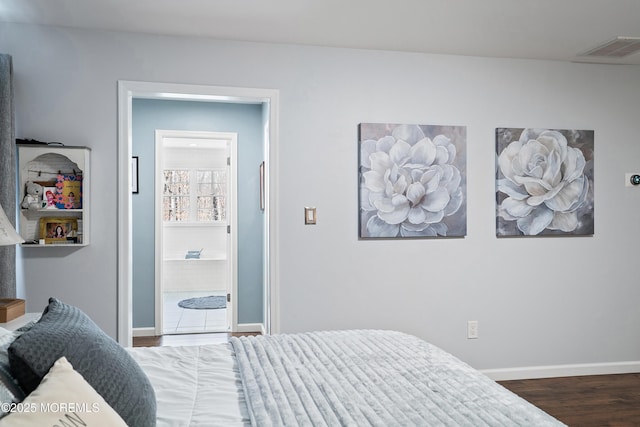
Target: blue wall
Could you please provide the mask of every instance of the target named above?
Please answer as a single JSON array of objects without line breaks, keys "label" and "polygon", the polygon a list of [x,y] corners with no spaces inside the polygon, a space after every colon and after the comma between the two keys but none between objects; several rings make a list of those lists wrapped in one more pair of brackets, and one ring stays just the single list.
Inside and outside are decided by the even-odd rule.
[{"label": "blue wall", "polygon": [[154,290],[155,286],[154,267],[155,241],[154,214],[155,129],[227,132],[236,132],[238,136],[238,323],[263,323],[263,248],[264,220],[263,213],[259,208],[259,165],[263,158],[262,105],[140,99],[134,99],[132,114],[133,155],[139,157],[139,194],[133,194],[133,328],[153,327],[155,322]]}]

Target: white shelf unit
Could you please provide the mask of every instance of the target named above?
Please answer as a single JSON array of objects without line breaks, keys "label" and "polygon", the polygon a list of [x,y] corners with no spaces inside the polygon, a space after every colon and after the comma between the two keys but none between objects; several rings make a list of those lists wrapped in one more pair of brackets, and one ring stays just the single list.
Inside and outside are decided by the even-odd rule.
[{"label": "white shelf unit", "polygon": [[165,258],[164,261],[171,262],[204,262],[221,261],[225,261],[227,260],[226,255],[222,254],[218,255],[215,255],[210,257],[192,258]]},{"label": "white shelf unit", "polygon": [[[82,247],[90,244],[90,149],[86,147],[56,146],[36,144],[18,144],[18,180],[19,198],[18,203],[20,214],[18,219],[20,234],[27,241],[22,246],[27,247],[49,248],[54,247]],[[37,182],[45,187],[54,186],[59,174],[82,176],[82,207],[78,209],[59,209],[55,208],[29,209],[24,209],[20,206],[25,195],[26,183],[30,181]],[[57,241],[53,243],[39,244],[41,240],[41,225],[43,221],[58,219],[62,222],[68,219],[74,221],[77,225],[75,240]]]}]

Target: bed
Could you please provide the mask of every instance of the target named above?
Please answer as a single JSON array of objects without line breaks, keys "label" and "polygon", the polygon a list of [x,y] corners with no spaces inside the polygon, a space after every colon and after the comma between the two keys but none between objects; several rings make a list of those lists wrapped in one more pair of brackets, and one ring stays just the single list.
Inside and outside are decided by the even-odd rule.
[{"label": "bed", "polygon": [[367,330],[326,331],[296,334],[232,338],[228,344],[124,349],[108,337],[80,310],[52,298],[40,321],[31,327],[3,341],[0,333],[0,345],[9,343],[7,352],[11,374],[24,395],[13,397],[13,410],[0,419],[0,426],[59,425],[120,426],[325,426],[562,426],[560,422],[504,388],[450,354],[416,337],[395,331]]},{"label": "bed", "polygon": [[394,331],[354,330],[232,338],[230,344],[181,347],[133,348],[130,352],[150,378],[156,392],[158,426],[240,426],[244,425],[321,426],[368,426],[556,426],[564,425],[441,349],[415,337]]}]

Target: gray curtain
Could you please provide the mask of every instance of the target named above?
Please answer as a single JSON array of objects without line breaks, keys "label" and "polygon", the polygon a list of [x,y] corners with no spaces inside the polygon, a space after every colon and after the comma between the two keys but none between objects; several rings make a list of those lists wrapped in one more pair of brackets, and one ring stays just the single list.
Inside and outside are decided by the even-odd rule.
[{"label": "gray curtain", "polygon": [[[16,194],[16,157],[13,98],[13,79],[12,56],[5,54],[0,54],[0,203],[10,220],[15,224]],[[0,298],[16,298],[16,251],[15,246],[0,246]]]}]

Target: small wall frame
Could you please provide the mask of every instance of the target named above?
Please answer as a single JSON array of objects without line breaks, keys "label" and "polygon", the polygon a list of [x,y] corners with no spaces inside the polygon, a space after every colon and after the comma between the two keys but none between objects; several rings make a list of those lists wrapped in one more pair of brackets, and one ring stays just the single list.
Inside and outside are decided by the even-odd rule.
[{"label": "small wall frame", "polygon": [[78,231],[78,223],[76,218],[52,217],[45,217],[40,219],[40,230],[39,237],[45,241],[45,244],[68,244],[77,243]]}]

